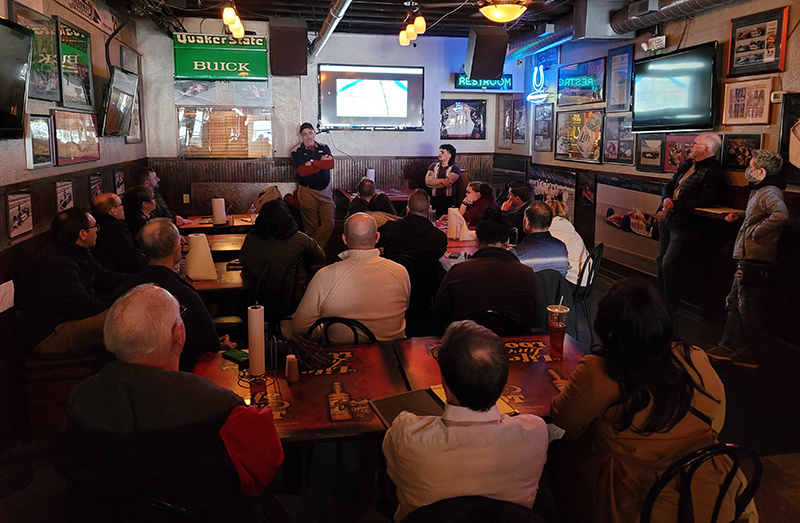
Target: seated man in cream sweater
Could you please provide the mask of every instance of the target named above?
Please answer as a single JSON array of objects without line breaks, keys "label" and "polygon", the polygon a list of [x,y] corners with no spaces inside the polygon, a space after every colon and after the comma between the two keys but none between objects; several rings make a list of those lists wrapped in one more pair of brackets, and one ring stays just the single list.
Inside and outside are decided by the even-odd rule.
[{"label": "seated man in cream sweater", "polygon": [[[408,306],[410,291],[410,279],[404,267],[380,256],[375,246],[379,237],[375,220],[365,213],[356,213],[345,221],[343,240],[349,249],[339,255],[343,260],[323,268],[313,278],[293,318],[293,332],[305,332],[317,319],[325,317],[340,317],[357,320],[363,324],[382,342],[404,337],[405,322],[404,315]],[[329,332],[331,343],[351,343],[353,338],[350,329],[341,325],[333,325]],[[368,341],[362,337],[361,342]]]}]

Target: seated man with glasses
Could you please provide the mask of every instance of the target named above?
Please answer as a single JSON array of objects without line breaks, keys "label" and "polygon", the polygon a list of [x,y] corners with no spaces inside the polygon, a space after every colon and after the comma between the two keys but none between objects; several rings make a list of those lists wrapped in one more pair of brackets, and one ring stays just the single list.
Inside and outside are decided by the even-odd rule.
[{"label": "seated man with glasses", "polygon": [[127,274],[107,270],[94,259],[89,249],[95,246],[99,228],[93,216],[85,209],[74,207],[57,214],[51,224],[51,243],[43,248],[32,261],[22,275],[15,280],[16,304],[20,318],[20,334],[31,345],[34,353],[40,356],[64,356],[80,354],[103,347],[102,330],[107,310],[111,303],[108,297],[111,291],[126,278]]},{"label": "seated man with glasses", "polygon": [[146,264],[145,256],[140,249],[136,248],[133,237],[125,222],[125,211],[120,197],[113,193],[103,193],[94,198],[92,208],[93,215],[102,229],[98,234],[96,245],[91,250],[92,254],[99,263],[108,269],[121,272],[134,273],[139,272]]}]

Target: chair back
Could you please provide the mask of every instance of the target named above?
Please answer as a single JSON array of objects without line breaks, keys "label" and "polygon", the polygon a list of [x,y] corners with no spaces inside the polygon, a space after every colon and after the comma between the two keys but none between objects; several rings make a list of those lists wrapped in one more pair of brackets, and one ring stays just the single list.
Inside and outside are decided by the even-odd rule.
[{"label": "chair back", "polygon": [[548,331],[547,316],[547,306],[561,303],[563,305],[569,307],[570,311],[567,317],[567,333],[571,336],[576,337],[577,331],[577,315],[570,286],[565,277],[557,271],[552,269],[547,269],[536,272],[536,286],[534,290],[536,300],[535,309],[535,315],[533,321],[533,332],[538,333],[543,333]]},{"label": "chair back", "polygon": [[330,345],[328,332],[330,327],[336,324],[340,324],[350,328],[353,334],[353,343],[356,344],[360,342],[359,337],[359,332],[372,343],[378,342],[376,338],[372,332],[367,327],[357,320],[338,317],[324,317],[319,319],[306,331],[311,335],[318,327],[322,326],[322,330],[321,339],[322,345]]},{"label": "chair back", "polygon": [[576,303],[586,300],[591,294],[602,259],[604,250],[604,243],[598,243],[592,250],[581,268],[579,273],[575,290],[572,300]]},{"label": "chair back", "polygon": [[403,519],[403,523],[426,523],[430,522],[445,523],[541,523],[543,520],[529,508],[507,501],[498,500],[480,496],[464,496],[442,500],[415,510]]},{"label": "chair back", "polygon": [[188,523],[203,522],[201,519],[184,508],[159,499],[142,496],[138,496],[136,503],[136,522],[161,523]]},{"label": "chair back", "polygon": [[283,317],[291,315],[295,312],[304,293],[310,279],[310,264],[308,256],[304,251],[294,257],[283,274],[277,297],[277,311],[279,316]]},{"label": "chair back", "polygon": [[403,266],[408,273],[411,286],[409,304],[405,314],[406,322],[406,337],[426,336],[436,334],[438,330],[432,316],[433,303],[444,272],[437,260],[437,268],[433,269],[418,258],[407,254],[397,254],[388,258]]},{"label": "chair back", "polygon": [[718,443],[691,453],[675,462],[658,478],[645,499],[639,523],[650,523],[654,506],[664,489],[677,478],[679,497],[679,522],[692,521],[685,516],[692,513],[692,501],[691,488],[694,475],[703,463],[719,456],[726,456],[730,470],[725,474],[720,476],[721,480],[712,515],[708,523],[717,523],[724,502],[737,474],[746,470],[740,466],[743,461],[750,461],[752,465],[746,487],[736,496],[734,516],[730,523],[737,520],[753,498],[760,484],[762,475],[762,465],[758,455],[754,452],[734,444]]},{"label": "chair back", "polygon": [[512,245],[516,245],[518,243],[519,237],[519,231],[517,227],[512,227],[509,232],[508,242]]},{"label": "chair back", "polygon": [[479,324],[490,329],[499,336],[503,336],[522,335],[529,334],[529,330],[524,327],[517,319],[503,312],[489,309],[478,313],[469,318]]}]

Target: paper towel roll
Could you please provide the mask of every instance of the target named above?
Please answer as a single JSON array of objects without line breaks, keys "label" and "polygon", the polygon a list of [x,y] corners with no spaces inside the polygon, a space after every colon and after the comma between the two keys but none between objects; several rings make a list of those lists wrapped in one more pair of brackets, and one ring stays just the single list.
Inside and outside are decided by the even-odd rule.
[{"label": "paper towel roll", "polygon": [[186,257],[186,275],[193,280],[217,280],[217,275],[207,238],[204,234],[192,234],[188,236],[189,251]]},{"label": "paper towel roll", "polygon": [[463,218],[460,214],[458,209],[454,208],[449,208],[448,211],[447,238],[454,239],[458,240],[460,238],[461,226],[461,222]]},{"label": "paper towel roll", "polygon": [[248,337],[249,359],[249,375],[256,376],[265,374],[265,350],[264,327],[264,310],[263,306],[257,305],[248,307]]},{"label": "paper towel roll", "polygon": [[212,201],[212,205],[213,223],[216,225],[222,225],[226,224],[227,220],[224,198],[213,198]]},{"label": "paper towel roll", "polygon": [[366,169],[365,177],[369,179],[374,182],[375,180],[375,169],[371,168],[367,168],[369,169]]}]

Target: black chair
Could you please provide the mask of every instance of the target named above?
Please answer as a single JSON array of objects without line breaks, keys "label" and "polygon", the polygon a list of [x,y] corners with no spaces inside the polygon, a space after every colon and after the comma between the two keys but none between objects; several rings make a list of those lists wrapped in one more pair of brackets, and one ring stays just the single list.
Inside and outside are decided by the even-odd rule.
[{"label": "black chair", "polygon": [[139,496],[136,502],[136,522],[161,523],[188,523],[201,522],[204,521],[184,508],[168,502],[154,498]]},{"label": "black chair", "polygon": [[563,275],[554,269],[546,269],[536,272],[536,286],[534,290],[536,301],[536,307],[533,320],[533,332],[537,334],[548,333],[548,327],[547,306],[561,303],[563,305],[569,307],[570,311],[567,316],[566,329],[570,336],[577,337],[577,316],[573,299],[572,289],[569,283]]},{"label": "black chair", "polygon": [[505,336],[529,334],[530,330],[525,328],[517,319],[503,312],[492,309],[480,312],[474,315],[469,319],[491,330],[499,336]]},{"label": "black chair", "polygon": [[746,471],[741,466],[741,461],[750,461],[752,465],[747,485],[737,497],[735,501],[735,514],[731,522],[736,521],[753,498],[760,484],[762,475],[762,465],[759,457],[755,452],[733,444],[718,443],[691,453],[674,463],[658,478],[645,499],[639,523],[650,523],[653,507],[664,489],[677,478],[680,496],[678,508],[678,522],[691,521],[692,507],[691,485],[693,477],[702,464],[714,458],[722,456],[727,458],[730,468],[721,481],[711,521],[702,523],[717,523],[721,507],[738,471]]},{"label": "black chair", "polygon": [[519,231],[516,227],[512,227],[509,232],[509,236],[508,240],[511,245],[515,245],[518,243],[519,235]]},{"label": "black chair", "polygon": [[[583,265],[579,273],[576,287],[573,296],[573,300],[574,304],[582,304],[585,316],[589,325],[590,334],[593,340],[593,330],[591,324],[592,320],[590,315],[589,298],[592,292],[595,282],[602,260],[604,248],[604,243],[598,243],[592,250]],[[576,339],[578,339],[578,333],[576,331]]]},{"label": "black chair", "polygon": [[[282,320],[290,319],[296,310],[303,296],[311,277],[310,262],[306,253],[302,252],[292,259],[282,277],[275,303],[277,308],[267,317],[270,335],[275,335],[278,339],[282,338],[280,325]],[[265,297],[261,299],[269,299]]]},{"label": "black chair", "polygon": [[543,523],[542,519],[529,508],[507,501],[498,500],[480,496],[464,496],[442,500],[415,510],[403,519],[401,523],[428,523],[432,522],[443,523]]},{"label": "black chair", "polygon": [[350,328],[353,334],[353,344],[359,343],[359,333],[363,334],[372,344],[378,341],[369,329],[359,321],[352,319],[337,317],[324,317],[317,320],[308,330],[308,334],[312,334],[318,327],[322,326],[321,345],[330,345],[328,331],[331,326],[336,324],[340,324]]},{"label": "black chair", "polygon": [[402,254],[393,256],[389,259],[401,265],[407,270],[411,285],[409,305],[405,315],[406,323],[406,337],[430,336],[436,334],[438,330],[432,314],[434,300],[444,272],[438,261],[435,270],[427,266],[416,257]]}]

